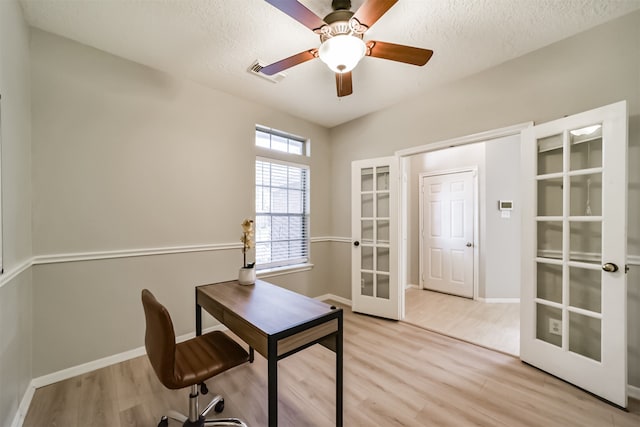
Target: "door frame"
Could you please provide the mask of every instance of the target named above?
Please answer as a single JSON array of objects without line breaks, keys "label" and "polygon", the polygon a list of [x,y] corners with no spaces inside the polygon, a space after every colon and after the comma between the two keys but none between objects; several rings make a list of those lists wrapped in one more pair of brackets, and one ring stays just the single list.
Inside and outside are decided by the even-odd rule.
[{"label": "door frame", "polygon": [[[479,188],[478,165],[473,166],[428,172],[423,172],[419,174],[419,181],[421,186],[425,177],[448,175],[469,172],[473,173],[473,235],[472,239],[473,247],[473,293],[472,300],[478,300],[479,274],[479,241],[478,237],[479,223]],[[419,249],[419,270],[420,278],[419,289],[424,289],[425,266],[424,265],[424,243],[425,237],[422,227],[424,223],[424,194],[421,190],[419,193],[419,218],[421,230]]]},{"label": "door frame", "polygon": [[490,142],[495,139],[522,134],[523,130],[531,127],[535,124],[531,121],[506,127],[435,142],[397,151],[394,153],[398,160],[401,187],[397,201],[397,214],[399,264],[398,269],[398,287],[400,306],[400,320],[405,318],[405,293],[408,283],[407,279],[409,262],[408,231],[409,213],[408,204],[409,198],[408,177],[407,173],[411,156],[417,155],[448,148],[466,145],[481,142]]}]

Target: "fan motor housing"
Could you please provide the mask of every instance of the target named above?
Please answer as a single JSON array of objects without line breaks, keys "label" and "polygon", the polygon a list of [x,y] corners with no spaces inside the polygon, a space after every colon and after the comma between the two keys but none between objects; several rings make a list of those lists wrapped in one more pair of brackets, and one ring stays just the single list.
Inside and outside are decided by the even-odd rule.
[{"label": "fan motor housing", "polygon": [[349,0],[333,0],[332,3],[332,8],[334,11],[341,10],[347,10],[351,9],[351,1]]},{"label": "fan motor housing", "polygon": [[330,13],[324,18],[324,22],[330,25],[335,22],[344,21],[348,22],[354,14],[354,12],[347,10],[335,10]]}]

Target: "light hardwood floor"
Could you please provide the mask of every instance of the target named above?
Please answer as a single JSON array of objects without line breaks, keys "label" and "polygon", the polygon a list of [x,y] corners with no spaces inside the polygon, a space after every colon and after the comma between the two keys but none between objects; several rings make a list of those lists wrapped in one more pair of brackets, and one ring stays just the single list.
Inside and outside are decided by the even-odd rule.
[{"label": "light hardwood floor", "polygon": [[[619,410],[574,387],[524,364],[516,358],[427,331],[409,324],[354,314],[347,308],[345,312],[344,401],[345,427],[448,426],[526,426],[637,427],[640,423],[640,402],[631,400],[630,413]],[[23,427],[94,427],[155,426],[159,417],[168,408],[186,411],[187,391],[168,391],[159,384],[144,356],[57,383],[37,390]],[[279,362],[279,389],[279,425],[289,427],[324,427],[334,425],[334,354],[322,347],[314,346]],[[266,361],[257,354],[255,363],[240,366],[209,381],[210,390],[223,393],[226,400],[224,415],[241,417],[252,427],[266,426]]]},{"label": "light hardwood floor", "polygon": [[406,312],[405,321],[412,324],[453,337],[513,355],[519,355],[520,323],[520,303],[487,303],[431,291],[414,288],[408,288],[405,295]]}]

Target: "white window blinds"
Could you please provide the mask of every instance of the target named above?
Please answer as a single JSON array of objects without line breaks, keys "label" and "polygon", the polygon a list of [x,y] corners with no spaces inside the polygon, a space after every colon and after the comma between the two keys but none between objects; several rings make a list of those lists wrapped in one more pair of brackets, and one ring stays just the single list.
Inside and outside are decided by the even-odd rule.
[{"label": "white window blinds", "polygon": [[259,157],[256,161],[256,219],[255,223],[256,253],[256,264],[259,269],[285,266],[304,263],[308,262],[309,246],[309,205],[308,201],[309,181],[309,171],[306,166],[279,162]]}]

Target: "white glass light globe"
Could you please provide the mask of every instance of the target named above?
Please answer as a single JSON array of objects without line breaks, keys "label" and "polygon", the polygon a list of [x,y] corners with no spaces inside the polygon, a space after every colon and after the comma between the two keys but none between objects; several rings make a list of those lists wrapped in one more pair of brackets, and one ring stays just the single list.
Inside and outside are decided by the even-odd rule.
[{"label": "white glass light globe", "polygon": [[326,40],[319,48],[319,56],[322,61],[326,63],[331,70],[338,73],[343,73],[352,71],[365,54],[366,50],[365,44],[361,38],[348,35],[337,35]]}]

